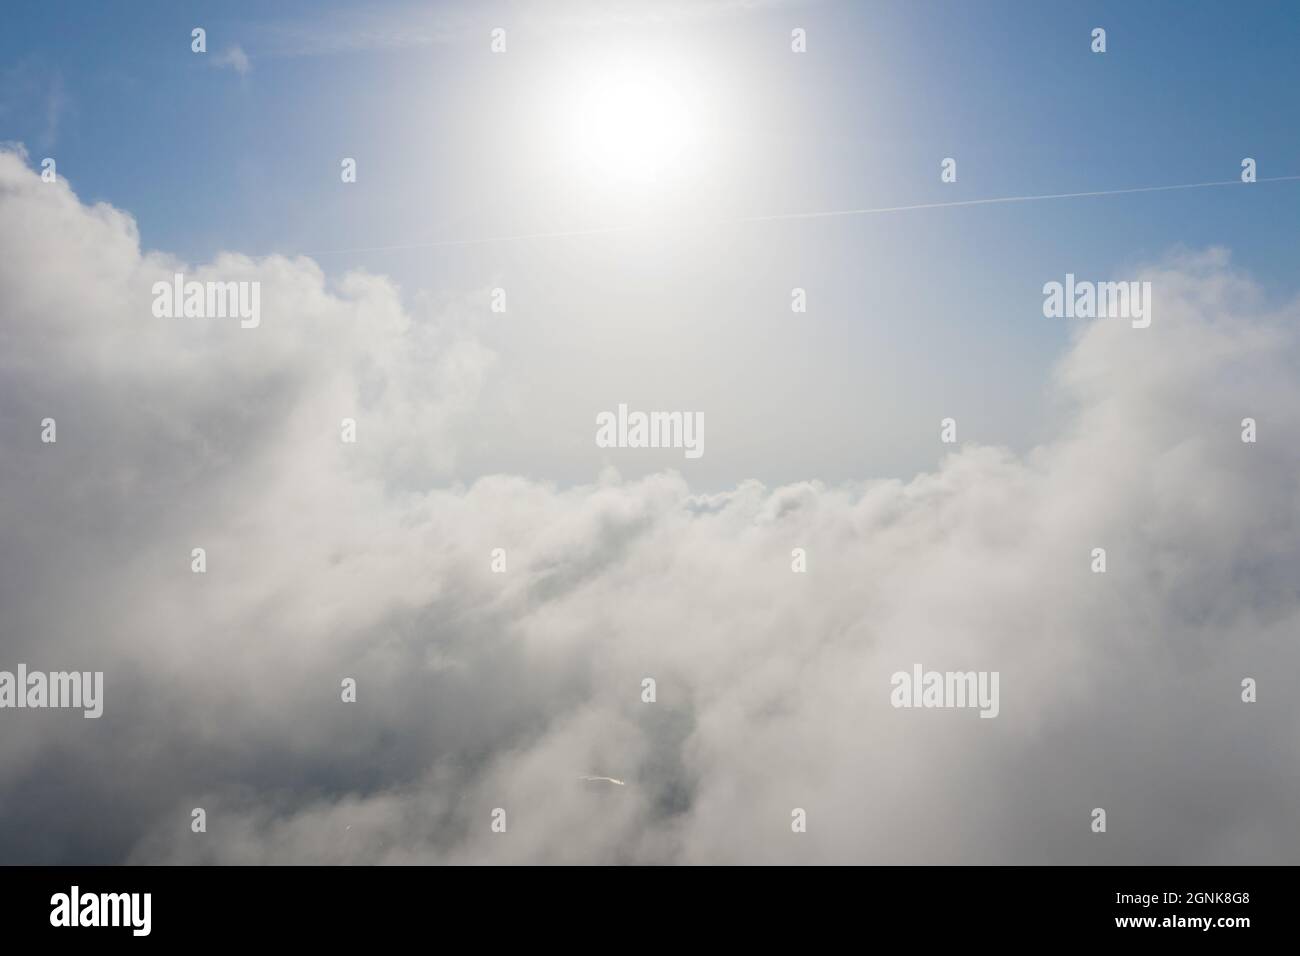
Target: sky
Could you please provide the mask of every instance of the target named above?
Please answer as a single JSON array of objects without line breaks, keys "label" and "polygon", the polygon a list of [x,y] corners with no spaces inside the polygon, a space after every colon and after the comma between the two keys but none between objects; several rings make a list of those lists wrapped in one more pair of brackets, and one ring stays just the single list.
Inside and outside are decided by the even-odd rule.
[{"label": "sky", "polygon": [[[0,666],[105,672],[105,714],[1,710],[0,862],[1263,863],[1294,857],[1297,412],[1300,16],[1291,4],[796,3],[709,1],[544,4],[38,3],[7,11],[0,64]],[[923,666],[1002,674],[998,718],[892,707],[890,675]],[[201,281],[261,283],[261,324],[158,316],[153,284],[180,271]],[[1152,323],[1044,316],[1044,284],[1065,278],[1152,283]],[[705,451],[599,447],[595,416],[619,406],[702,414]],[[601,791],[578,783],[582,774],[623,781]],[[1258,702],[1241,700],[1243,678],[1261,680]],[[1111,814],[1108,833],[1089,830],[1095,807]],[[792,808],[807,810],[807,832],[791,833]]]},{"label": "sky", "polygon": [[[624,401],[704,409],[723,428],[690,477],[713,491],[754,476],[772,482],[909,476],[937,464],[934,422],[961,409],[967,437],[1027,450],[1058,424],[1042,396],[1072,327],[1041,317],[1041,284],[1068,271],[1101,277],[1156,260],[1172,247],[1226,246],[1272,295],[1293,292],[1295,183],[1186,191],[701,228],[702,223],[767,215],[1234,180],[1246,155],[1257,159],[1260,177],[1300,174],[1295,108],[1297,19],[1288,5],[1148,4],[715,4],[609,4],[533,5],[266,5],[106,4],[69,18],[61,4],[23,6],[0,44],[10,90],[0,114],[5,136],[56,160],[80,196],[131,211],[145,246],[201,263],[222,252],[311,254],[331,278],[361,268],[393,278],[410,309],[506,288],[512,311],[484,333],[501,357],[494,426],[510,439],[466,450],[455,479],[504,470],[568,484],[587,481],[604,463],[586,440],[588,412]],[[627,184],[589,171],[566,133],[576,97],[615,62],[690,91],[692,127],[677,174]],[[574,238],[428,247],[421,243],[641,225],[640,231]],[[211,43],[206,58],[177,40],[202,20]],[[788,308],[792,287],[809,290],[809,312],[796,318]],[[338,167],[345,155],[359,160],[358,181],[344,189]],[[1091,53],[1090,29],[1106,21],[1108,52]],[[809,54],[789,53],[794,24],[809,32]],[[488,33],[507,25],[508,53],[492,55]],[[621,469],[638,475],[667,465],[653,455]],[[940,183],[939,161],[958,159],[957,182]]]}]

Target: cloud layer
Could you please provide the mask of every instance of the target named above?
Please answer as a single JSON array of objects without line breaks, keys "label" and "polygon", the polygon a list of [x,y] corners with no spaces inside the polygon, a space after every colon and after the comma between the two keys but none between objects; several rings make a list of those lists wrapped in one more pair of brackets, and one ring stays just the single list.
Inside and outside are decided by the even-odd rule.
[{"label": "cloud layer", "polygon": [[[498,359],[474,332],[486,313],[479,290],[413,315],[389,280],[361,273],[330,282],[313,261],[226,255],[197,266],[141,250],[134,220],[108,205],[84,205],[63,182],[44,184],[19,153],[0,154],[0,534],[0,668],[104,670],[105,716],[96,722],[74,712],[0,711],[0,861],[19,862],[1279,863],[1294,860],[1297,760],[1300,396],[1300,306],[1274,304],[1218,250],[1174,255],[1146,272],[1156,299],[1151,329],[1112,319],[1081,324],[1055,379],[1069,426],[1027,455],[964,443],[927,475],[838,486],[747,484],[702,497],[671,471],[628,483],[611,470],[576,488],[505,474],[448,486],[460,449],[494,440],[478,426]],[[931,669],[1000,671],[1001,715],[892,709],[889,676],[918,662]],[[180,270],[190,278],[262,282],[262,324],[153,317],[150,287]],[[357,418],[357,444],[339,441],[341,418]],[[1108,833],[1089,832],[1092,808],[1107,808]],[[1259,680],[1259,703],[1240,701],[1242,678]],[[208,573],[190,573],[191,548],[206,548]],[[1090,572],[1092,548],[1107,548],[1108,573]],[[1240,442],[1242,418],[1258,420],[1258,443]],[[592,788],[582,775],[618,777],[626,787]],[[44,417],[58,420],[58,443],[40,443]],[[191,808],[206,808],[208,832],[191,833]],[[791,549],[807,550],[808,573],[791,573]],[[340,701],[342,678],[357,680],[357,703]],[[790,832],[794,807],[807,810],[807,833]],[[506,550],[507,573],[490,571],[492,549]],[[643,678],[657,680],[657,702],[641,702]],[[496,807],[509,815],[504,835],[489,826]]]}]

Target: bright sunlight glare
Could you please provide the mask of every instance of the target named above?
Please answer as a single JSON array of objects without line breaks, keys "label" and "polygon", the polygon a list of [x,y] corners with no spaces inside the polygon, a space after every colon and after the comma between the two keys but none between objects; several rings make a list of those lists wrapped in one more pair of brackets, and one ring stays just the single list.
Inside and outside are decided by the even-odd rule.
[{"label": "bright sunlight glare", "polygon": [[685,94],[683,85],[661,68],[628,64],[593,72],[575,95],[572,142],[576,167],[603,185],[632,185],[661,182],[689,161],[697,127],[690,100]]}]

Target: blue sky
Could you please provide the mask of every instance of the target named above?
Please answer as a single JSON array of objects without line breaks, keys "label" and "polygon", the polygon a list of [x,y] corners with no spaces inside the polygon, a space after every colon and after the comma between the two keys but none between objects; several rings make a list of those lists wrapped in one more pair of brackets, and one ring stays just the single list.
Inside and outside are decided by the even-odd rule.
[{"label": "blue sky", "polygon": [[[621,21],[622,5],[347,5],[343,4],[29,4],[9,11],[0,51],[8,91],[0,102],[0,138],[25,142],[34,162],[50,154],[84,201],[105,200],[137,217],[143,244],[201,263],[223,249],[254,255],[309,252],[333,276],[358,267],[393,277],[410,303],[423,291],[436,302],[507,286],[522,324],[492,344],[520,357],[527,404],[609,407],[622,398],[707,407],[736,440],[697,469],[704,483],[898,475],[931,466],[941,451],[932,438],[939,417],[958,414],[966,438],[1024,448],[1052,430],[1044,390],[1070,326],[1041,317],[1041,284],[1066,273],[1117,279],[1179,247],[1221,246],[1278,299],[1295,293],[1300,182],[700,228],[698,220],[1236,179],[1244,155],[1258,160],[1260,177],[1300,174],[1295,92],[1300,86],[1300,13],[1290,4],[813,3],[666,7],[656,23]],[[427,247],[417,243],[634,224],[658,204],[592,203],[581,182],[535,160],[552,133],[528,94],[597,50],[615,59],[633,47],[643,63],[675,56],[719,104],[707,131],[716,161],[678,196],[669,186],[649,234]],[[490,457],[476,465],[574,481],[588,476],[588,463]],[[792,286],[809,288],[810,315],[793,325],[787,305]],[[250,58],[247,74],[213,62],[233,45]],[[488,30],[508,28],[509,53],[490,55]],[[359,159],[358,183],[339,183],[341,156]],[[958,183],[939,183],[938,161],[958,159]],[[808,30],[808,54],[789,53],[789,30]],[[190,52],[191,27],[207,29],[209,54]],[[1108,52],[1089,51],[1092,27],[1107,29]],[[602,366],[608,377],[587,381],[573,367]],[[416,247],[372,252],[333,252],[410,243]],[[897,429],[871,420],[896,415]]]}]

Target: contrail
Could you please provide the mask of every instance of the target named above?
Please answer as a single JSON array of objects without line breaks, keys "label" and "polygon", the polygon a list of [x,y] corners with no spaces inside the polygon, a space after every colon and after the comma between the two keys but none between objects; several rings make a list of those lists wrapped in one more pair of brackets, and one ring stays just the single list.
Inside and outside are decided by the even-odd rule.
[{"label": "contrail", "polygon": [[[836,210],[784,213],[691,222],[690,227],[699,228],[766,222],[874,215],[932,209],[1097,197],[1238,185],[1249,185],[1238,179],[1231,180],[1048,194],[1041,194]],[[457,239],[422,241],[379,246],[326,250],[298,253],[304,256],[314,256],[377,252],[538,240],[590,237],[658,228],[654,223],[638,223],[583,229]],[[1260,177],[1256,183],[1295,181],[1300,179],[1300,175]]]},{"label": "contrail", "polygon": [[[739,223],[875,214],[925,209],[1078,198],[1082,198],[1236,185],[1249,185],[1238,179],[1221,181],[1127,188],[1121,189],[989,198],[883,207],[801,213],[790,213],[742,218],[728,221]],[[1300,175],[1260,178],[1256,182],[1300,181]]]}]

